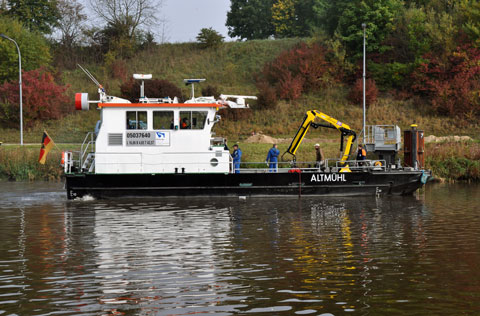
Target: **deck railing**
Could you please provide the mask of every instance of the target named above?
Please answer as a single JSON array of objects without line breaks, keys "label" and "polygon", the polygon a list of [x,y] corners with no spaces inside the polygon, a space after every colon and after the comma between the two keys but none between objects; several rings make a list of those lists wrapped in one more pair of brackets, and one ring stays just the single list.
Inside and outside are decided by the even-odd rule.
[{"label": "deck railing", "polygon": [[75,170],[76,171],[81,171],[82,169],[86,171],[92,172],[94,167],[95,141],[96,137],[94,132],[88,132],[80,148],[80,150],[76,151],[66,151],[64,154],[64,165],[63,163],[65,173],[70,173]]},{"label": "deck railing", "polygon": [[[265,173],[281,173],[304,172],[344,172],[379,171],[385,171],[387,168],[385,160],[365,160],[359,161],[355,160],[345,161],[341,161],[338,159],[327,159],[319,163],[314,161],[308,162],[279,162],[271,168],[269,163],[261,162],[242,162],[238,165],[232,162],[218,162],[216,166],[221,167],[216,170],[225,170],[226,165],[229,164],[228,171],[230,173]],[[136,162],[123,162],[116,165],[146,167],[151,166],[162,166],[164,170],[154,172],[177,173],[183,173],[202,172],[202,169],[213,173],[222,171],[211,170],[211,162],[169,162],[156,163]],[[112,163],[97,163],[99,165]]]},{"label": "deck railing", "polygon": [[[342,161],[337,158],[333,159],[326,159],[320,162],[312,161],[301,162],[297,161],[279,161],[272,168],[268,162],[241,162],[239,166],[231,160],[228,162],[217,162],[217,167],[213,171],[211,162],[195,162],[147,163],[142,161],[129,163],[125,162],[119,163],[115,163],[121,165],[137,165],[136,169],[142,170],[155,169],[148,166],[163,166],[163,171],[154,170],[153,172],[178,173],[202,172],[202,169],[208,172],[251,173],[271,173],[314,172],[349,172],[382,171],[389,169],[393,169],[398,166],[387,166],[385,160],[363,160],[359,161],[355,160]],[[65,172],[69,174],[72,170],[84,172],[93,172],[95,164],[95,134],[91,132],[86,136],[84,141],[81,146],[80,151],[69,152],[65,159]]]},{"label": "deck railing", "polygon": [[95,133],[93,132],[88,132],[81,146],[79,162],[80,167],[81,165],[82,167],[89,153],[95,153]]},{"label": "deck railing", "polygon": [[[350,171],[355,172],[374,170],[375,171],[385,171],[387,167],[385,160],[368,160],[356,161],[358,160],[341,161],[338,159],[325,159],[324,161],[318,162],[314,161],[306,162],[278,162],[275,167],[271,168],[268,163],[252,162],[241,162],[238,169],[240,173],[264,173],[275,172],[279,173],[296,172],[346,172]],[[231,172],[235,172],[235,165],[232,161],[230,168]]]}]

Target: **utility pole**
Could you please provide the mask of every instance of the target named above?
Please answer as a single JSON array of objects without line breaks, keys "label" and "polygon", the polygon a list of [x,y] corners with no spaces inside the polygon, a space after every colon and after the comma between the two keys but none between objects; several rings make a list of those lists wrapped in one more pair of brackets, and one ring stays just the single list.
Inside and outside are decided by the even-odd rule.
[{"label": "utility pole", "polygon": [[362,23],[363,33],[363,126],[362,130],[363,136],[363,142],[365,145],[365,135],[366,129],[365,131],[366,119],[366,23]]},{"label": "utility pole", "polygon": [[12,41],[15,45],[17,49],[19,58],[19,93],[20,113],[20,143],[22,147],[23,145],[23,114],[22,93],[22,74],[21,59],[21,55],[19,47],[16,41],[9,37],[4,34],[0,34],[0,37]]}]

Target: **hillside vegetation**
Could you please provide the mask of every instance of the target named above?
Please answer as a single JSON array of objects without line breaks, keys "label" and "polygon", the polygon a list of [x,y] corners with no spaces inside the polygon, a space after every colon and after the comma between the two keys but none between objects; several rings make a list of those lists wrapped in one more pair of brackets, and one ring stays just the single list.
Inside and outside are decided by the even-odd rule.
[{"label": "hillside vegetation", "polygon": [[[152,73],[154,78],[165,79],[176,84],[187,99],[190,95],[190,87],[183,86],[183,78],[204,78],[208,81],[196,87],[196,95],[200,95],[202,88],[210,85],[225,94],[257,95],[256,78],[266,63],[270,62],[283,52],[299,43],[302,39],[281,39],[279,40],[259,40],[225,43],[218,48],[201,49],[194,43],[161,45],[140,52],[128,61],[114,61],[109,64],[92,63],[83,65],[102,83],[110,95],[120,95],[120,84],[129,79],[133,73]],[[291,137],[296,132],[305,112],[310,109],[317,109],[347,123],[355,130],[360,132],[362,127],[362,105],[350,102],[347,97],[352,86],[339,82],[335,82],[327,85],[314,92],[306,93],[294,101],[282,100],[273,108],[260,108],[252,101],[252,110],[244,115],[227,115],[215,128],[216,133],[232,139],[241,139],[256,131],[277,137]],[[415,123],[429,135],[468,135],[479,139],[478,122],[440,115],[435,112],[421,99],[410,98],[403,100],[388,92],[383,92],[378,97],[376,102],[367,108],[367,124],[397,124],[403,129],[408,128],[410,124]],[[61,143],[77,143],[82,141],[85,133],[92,130],[100,115],[93,104],[89,112],[73,112],[60,120],[36,121],[32,127],[24,131],[24,141],[28,143],[36,143],[40,141],[43,129],[46,129],[55,141]],[[96,86],[79,68],[70,70],[63,70],[59,75],[68,88],[67,94],[70,98],[70,109],[74,108],[73,95],[77,92],[88,92],[91,100],[98,98]],[[0,141],[7,143],[16,143],[19,139],[18,128],[1,128]],[[312,131],[312,137],[336,137],[335,131]]]},{"label": "hillside vegetation", "polygon": [[[368,107],[367,120],[369,124],[399,124],[403,129],[416,122],[428,134],[442,135],[451,134],[468,135],[478,138],[478,123],[480,116],[480,0],[464,0],[445,1],[355,0],[232,0],[226,23],[230,35],[243,41],[223,43],[223,37],[213,29],[201,29],[197,37],[198,43],[170,44],[156,44],[157,37],[148,30],[149,23],[157,20],[162,8],[159,0],[143,0],[142,19],[134,19],[137,13],[125,1],[89,2],[93,15],[86,15],[83,4],[75,0],[46,0],[31,2],[7,0],[0,8],[0,33],[15,38],[24,58],[24,121],[27,142],[35,142],[46,127],[58,142],[80,142],[84,132],[92,129],[99,115],[95,113],[72,114],[74,92],[89,92],[92,100],[96,98],[96,86],[76,67],[78,63],[90,70],[112,96],[131,95],[136,85],[131,78],[132,73],[152,73],[159,81],[149,81],[156,91],[180,91],[181,100],[189,97],[189,89],[181,84],[183,78],[206,78],[208,82],[197,89],[196,96],[205,87],[212,94],[221,93],[258,95],[259,99],[252,107],[252,111],[239,114],[223,113],[224,119],[215,129],[218,134],[222,133],[231,138],[240,138],[258,131],[283,137],[293,135],[306,110],[316,108],[351,125],[358,132],[361,128],[363,42],[366,42],[366,98]],[[16,48],[10,41],[0,40],[0,125],[3,131],[0,141],[11,142],[18,140],[19,102],[16,60]],[[61,38],[49,37],[55,30]]]}]

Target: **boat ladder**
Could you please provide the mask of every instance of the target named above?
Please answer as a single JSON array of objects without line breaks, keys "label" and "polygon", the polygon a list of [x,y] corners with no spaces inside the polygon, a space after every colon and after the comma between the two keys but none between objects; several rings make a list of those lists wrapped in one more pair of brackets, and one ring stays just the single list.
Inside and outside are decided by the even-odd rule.
[{"label": "boat ladder", "polygon": [[93,172],[95,168],[95,153],[91,152],[89,153],[88,153],[86,158],[84,160],[81,169],[83,171]]}]

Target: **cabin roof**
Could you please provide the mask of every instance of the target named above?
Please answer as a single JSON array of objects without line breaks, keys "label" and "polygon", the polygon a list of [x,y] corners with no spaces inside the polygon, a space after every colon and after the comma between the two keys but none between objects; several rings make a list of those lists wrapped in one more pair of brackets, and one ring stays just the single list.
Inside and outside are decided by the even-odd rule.
[{"label": "cabin roof", "polygon": [[213,108],[211,107],[217,108],[222,107],[222,105],[215,103],[99,103],[98,106],[100,108]]}]

